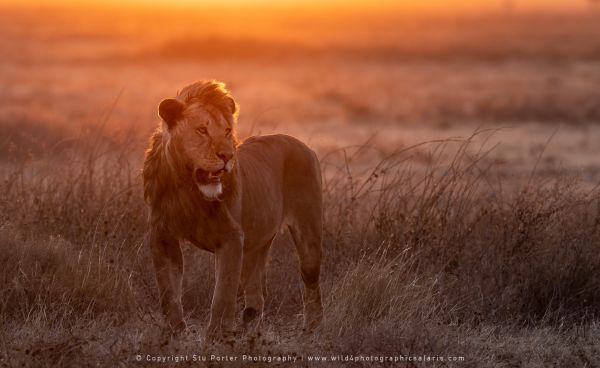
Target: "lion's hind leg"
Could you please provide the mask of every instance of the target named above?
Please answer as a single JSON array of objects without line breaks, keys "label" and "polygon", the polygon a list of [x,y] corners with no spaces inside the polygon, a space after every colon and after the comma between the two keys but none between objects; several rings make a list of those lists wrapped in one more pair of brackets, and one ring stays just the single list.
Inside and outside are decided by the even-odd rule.
[{"label": "lion's hind leg", "polygon": [[320,213],[315,213],[313,218],[305,219],[308,221],[295,221],[288,226],[296,247],[299,259],[302,278],[304,285],[303,299],[304,309],[304,326],[305,331],[311,331],[319,325],[323,316],[323,310],[321,296],[320,281],[319,283],[322,252],[321,241],[322,233]]}]

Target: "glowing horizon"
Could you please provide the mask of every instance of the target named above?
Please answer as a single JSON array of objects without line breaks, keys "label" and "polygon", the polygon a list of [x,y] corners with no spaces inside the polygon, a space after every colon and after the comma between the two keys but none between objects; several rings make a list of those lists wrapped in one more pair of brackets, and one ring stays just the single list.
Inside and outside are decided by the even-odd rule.
[{"label": "glowing horizon", "polygon": [[391,8],[406,11],[420,11],[451,12],[474,11],[500,9],[531,10],[554,10],[563,9],[582,10],[588,8],[592,1],[588,0],[445,0],[382,0],[378,1],[356,0],[329,0],[325,1],[311,0],[205,0],[201,1],[193,0],[93,0],[86,1],[69,0],[4,0],[3,4],[37,6],[100,6],[104,5],[115,6],[137,6],[150,7],[154,6],[187,7],[200,8],[204,6],[231,7],[263,7],[284,8],[289,7],[300,8],[304,7],[311,8],[357,8],[366,9]]}]

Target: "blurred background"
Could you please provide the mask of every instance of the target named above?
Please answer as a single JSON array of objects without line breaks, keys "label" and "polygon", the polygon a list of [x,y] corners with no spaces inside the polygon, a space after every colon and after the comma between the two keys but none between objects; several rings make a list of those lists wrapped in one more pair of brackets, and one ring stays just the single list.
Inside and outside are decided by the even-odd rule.
[{"label": "blurred background", "polygon": [[[40,155],[61,141],[102,124],[98,134],[116,140],[120,132],[138,132],[140,149],[157,123],[156,106],[161,99],[174,96],[181,87],[200,79],[224,80],[241,106],[239,128],[241,136],[274,132],[290,133],[306,140],[321,153],[347,145],[371,142],[384,152],[425,140],[468,135],[479,127],[506,128],[494,138],[501,144],[494,154],[499,164],[507,163],[511,171],[528,170],[544,148],[544,162],[570,170],[583,170],[587,179],[596,180],[600,146],[594,143],[600,135],[596,122],[600,119],[600,2],[591,0],[549,0],[293,1],[196,1],[188,0],[68,1],[4,1],[0,8],[0,130],[1,155]],[[554,132],[550,146],[545,144]]]}]

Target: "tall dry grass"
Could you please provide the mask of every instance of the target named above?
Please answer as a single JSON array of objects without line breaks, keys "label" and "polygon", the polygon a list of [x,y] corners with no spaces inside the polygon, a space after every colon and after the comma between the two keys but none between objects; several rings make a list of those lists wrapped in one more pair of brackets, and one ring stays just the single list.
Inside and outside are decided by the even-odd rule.
[{"label": "tall dry grass", "polygon": [[[534,171],[527,178],[506,178],[496,171],[484,137],[487,132],[478,132],[471,137],[424,143],[387,154],[376,166],[368,163],[374,149],[367,144],[321,155],[325,197],[325,261],[322,274],[325,297],[325,321],[312,337],[301,336],[299,329],[301,307],[299,278],[286,233],[279,238],[271,254],[267,310],[261,337],[243,336],[222,346],[203,347],[204,351],[237,353],[354,354],[418,354],[466,356],[466,366],[545,365],[549,360],[563,364],[584,364],[597,358],[600,281],[596,275],[600,267],[599,237],[600,191],[568,176],[547,177]],[[191,326],[189,334],[174,340],[161,332],[157,300],[148,248],[144,247],[146,211],[141,197],[139,149],[128,142],[119,144],[84,135],[66,149],[37,159],[19,156],[3,164],[0,191],[0,278],[0,360],[6,365],[131,365],[135,353],[190,354],[200,349],[199,337],[206,322],[213,280],[210,255],[187,248],[184,306]],[[530,356],[525,346],[533,347],[541,341],[551,347]]]}]

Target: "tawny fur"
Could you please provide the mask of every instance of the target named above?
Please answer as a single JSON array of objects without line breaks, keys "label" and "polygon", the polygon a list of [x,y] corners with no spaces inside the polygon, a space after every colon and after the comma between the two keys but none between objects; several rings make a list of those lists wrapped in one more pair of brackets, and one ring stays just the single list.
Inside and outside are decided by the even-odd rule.
[{"label": "tawny fur", "polygon": [[[258,323],[262,315],[266,293],[265,268],[269,250],[273,239],[282,226],[288,226],[299,256],[304,289],[303,297],[306,328],[313,329],[323,317],[319,279],[321,259],[322,213],[321,179],[319,163],[314,153],[297,139],[283,135],[252,137],[239,146],[234,133],[238,107],[222,83],[207,81],[188,86],[179,93],[176,100],[164,105],[168,111],[160,111],[163,121],[151,138],[143,169],[144,195],[149,205],[150,240],[162,307],[168,323],[173,330],[180,330],[186,327],[181,304],[181,287],[183,272],[182,241],[186,240],[200,248],[214,253],[216,257],[216,282],[211,309],[211,317],[207,332],[212,335],[233,329],[236,296],[240,285],[245,297],[244,324]],[[217,200],[201,192],[194,178],[196,169],[208,171],[223,169],[227,172],[221,177],[222,194]],[[226,157],[230,150],[234,156],[227,164],[218,157]],[[180,102],[181,113],[177,111]]]}]

